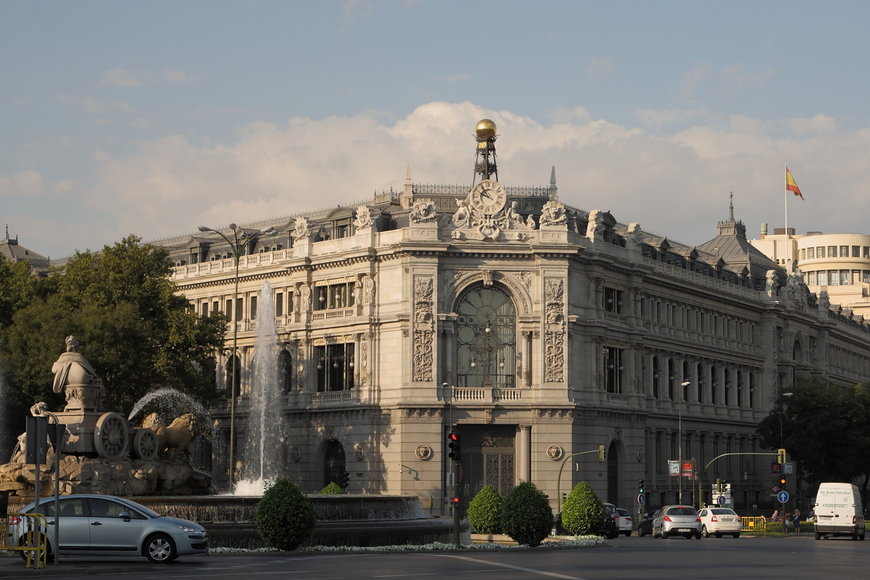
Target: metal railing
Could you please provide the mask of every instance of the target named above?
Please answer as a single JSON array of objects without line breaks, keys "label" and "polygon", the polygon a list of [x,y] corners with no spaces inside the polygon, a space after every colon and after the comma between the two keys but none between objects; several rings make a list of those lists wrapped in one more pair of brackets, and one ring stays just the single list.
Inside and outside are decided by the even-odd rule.
[{"label": "metal railing", "polygon": [[25,551],[25,558],[26,568],[46,568],[48,549],[47,539],[48,523],[46,515],[31,513],[13,513],[7,515],[7,518],[18,518],[19,523],[15,526],[18,530],[25,529],[24,533],[18,538],[13,538],[13,545],[6,546],[7,551]]}]

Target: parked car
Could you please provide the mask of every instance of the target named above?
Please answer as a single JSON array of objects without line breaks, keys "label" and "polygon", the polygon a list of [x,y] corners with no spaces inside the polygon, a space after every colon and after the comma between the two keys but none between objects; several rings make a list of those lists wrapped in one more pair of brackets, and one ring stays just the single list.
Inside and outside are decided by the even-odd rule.
[{"label": "parked car", "polygon": [[[207,532],[201,525],[185,520],[163,516],[142,505],[124,498],[100,495],[69,495],[60,497],[59,508],[60,516],[57,520],[59,540],[59,554],[64,555],[112,555],[145,556],[152,562],[169,562],[182,555],[207,554],[209,541]],[[21,513],[38,513],[46,516],[48,527],[47,540],[49,557],[54,554],[55,498],[40,498],[39,509],[34,509],[34,501],[24,507]],[[24,545],[28,518],[10,516],[8,529],[9,545]]]},{"label": "parked car", "polygon": [[713,534],[718,538],[722,537],[723,533],[731,534],[734,538],[738,538],[742,530],[742,522],[740,516],[731,509],[727,508],[713,507],[708,507],[701,510],[698,514],[702,524],[702,534],[705,538]]},{"label": "parked car", "polygon": [[656,515],[657,515],[657,511],[651,513],[645,514],[638,525],[638,535],[641,537],[652,534],[652,525]]},{"label": "parked car", "polygon": [[627,536],[631,536],[633,528],[633,520],[628,511],[622,508],[617,508],[618,516],[618,529],[620,534]]},{"label": "parked car", "polygon": [[602,535],[609,539],[613,539],[619,536],[619,518],[618,509],[615,505],[608,503],[603,503],[605,511],[604,518],[604,524],[601,530],[601,535]]},{"label": "parked car", "polygon": [[697,512],[693,507],[685,505],[669,505],[660,509],[653,521],[652,532],[652,536],[655,538],[659,537],[666,538],[673,534],[677,534],[682,535],[687,538],[695,537],[699,540],[702,536],[702,524]]}]

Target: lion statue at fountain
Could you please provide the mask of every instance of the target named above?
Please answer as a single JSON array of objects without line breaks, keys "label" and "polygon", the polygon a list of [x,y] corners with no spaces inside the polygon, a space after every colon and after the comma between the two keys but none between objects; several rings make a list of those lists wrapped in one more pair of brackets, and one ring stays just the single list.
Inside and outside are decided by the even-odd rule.
[{"label": "lion statue at fountain", "polygon": [[156,411],[147,416],[142,423],[142,427],[150,429],[157,434],[157,449],[162,458],[171,462],[180,459],[187,447],[201,432],[199,422],[193,413],[187,413],[176,418],[167,427]]}]

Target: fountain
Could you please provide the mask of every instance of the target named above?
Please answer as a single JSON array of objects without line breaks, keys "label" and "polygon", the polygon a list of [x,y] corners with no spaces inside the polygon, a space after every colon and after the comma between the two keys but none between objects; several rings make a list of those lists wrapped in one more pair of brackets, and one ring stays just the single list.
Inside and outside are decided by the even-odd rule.
[{"label": "fountain", "polygon": [[270,283],[266,281],[259,295],[257,318],[257,341],[253,364],[254,377],[248,397],[249,409],[245,426],[245,439],[239,459],[242,463],[241,478],[235,485],[234,496],[261,496],[268,481],[273,480],[281,474],[277,450],[282,446],[284,435],[282,416],[273,412],[279,405],[278,365],[278,352],[274,303]]}]

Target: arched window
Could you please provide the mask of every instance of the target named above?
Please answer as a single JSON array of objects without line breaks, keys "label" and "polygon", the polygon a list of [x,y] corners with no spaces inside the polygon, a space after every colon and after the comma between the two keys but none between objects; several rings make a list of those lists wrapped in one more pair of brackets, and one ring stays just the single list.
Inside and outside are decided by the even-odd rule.
[{"label": "arched window", "polygon": [[494,287],[476,287],[463,295],[458,304],[457,363],[457,386],[468,387],[492,387],[511,388],[515,386],[516,363],[516,317],[514,304],[508,295],[501,289]]}]

